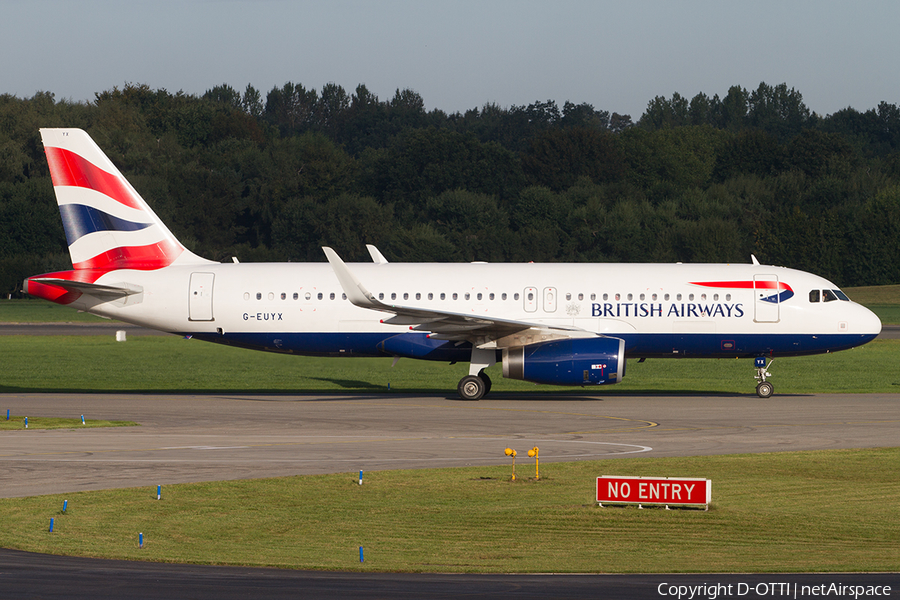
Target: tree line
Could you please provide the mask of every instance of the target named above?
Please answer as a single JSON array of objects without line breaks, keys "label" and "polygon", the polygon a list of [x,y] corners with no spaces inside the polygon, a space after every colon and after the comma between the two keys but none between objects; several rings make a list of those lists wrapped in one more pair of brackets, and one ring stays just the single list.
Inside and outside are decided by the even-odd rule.
[{"label": "tree line", "polygon": [[368,260],[365,243],[376,244],[391,261],[749,262],[752,253],[763,262],[812,271],[845,286],[899,283],[900,273],[900,107],[885,102],[863,112],[849,107],[825,117],[809,110],[796,89],[762,83],[753,91],[733,85],[725,96],[655,97],[638,120],[586,104],[543,102],[506,107],[489,104],[460,113],[426,110],[423,98],[412,89],[397,90],[392,98],[383,101],[360,85],[350,94],[334,83],[317,90],[289,82],[264,94],[249,85],[241,92],[225,84],[197,96],[134,84],[97,93],[93,102],[70,102],[43,91],[28,99],[0,94],[0,292],[14,293],[28,275],[71,267],[38,130],[42,127],[84,127],[179,238],[196,253],[216,260],[321,261],[323,244],[333,246],[346,260]]}]

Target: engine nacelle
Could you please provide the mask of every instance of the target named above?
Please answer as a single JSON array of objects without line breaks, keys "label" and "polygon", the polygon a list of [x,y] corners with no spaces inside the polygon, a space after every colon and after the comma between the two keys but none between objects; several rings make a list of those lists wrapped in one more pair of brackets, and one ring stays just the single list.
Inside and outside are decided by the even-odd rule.
[{"label": "engine nacelle", "polygon": [[591,338],[572,338],[504,349],[502,357],[503,377],[545,384],[568,385],[591,385],[619,383],[625,375],[625,340],[611,337],[593,337]]}]

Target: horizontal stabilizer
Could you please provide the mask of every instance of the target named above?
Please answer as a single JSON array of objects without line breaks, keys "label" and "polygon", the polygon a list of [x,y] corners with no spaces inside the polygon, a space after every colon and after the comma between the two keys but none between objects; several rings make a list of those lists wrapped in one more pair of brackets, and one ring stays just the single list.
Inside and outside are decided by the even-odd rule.
[{"label": "horizontal stabilizer", "polygon": [[114,285],[104,285],[56,278],[44,277],[34,277],[27,280],[27,282],[34,282],[58,287],[73,292],[77,292],[102,299],[114,299],[142,293],[144,288],[137,286],[125,283]]}]

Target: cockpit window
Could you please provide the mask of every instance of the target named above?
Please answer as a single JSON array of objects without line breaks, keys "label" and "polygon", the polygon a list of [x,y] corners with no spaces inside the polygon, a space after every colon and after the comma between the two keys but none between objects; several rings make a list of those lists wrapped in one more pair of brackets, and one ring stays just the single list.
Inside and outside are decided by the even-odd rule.
[{"label": "cockpit window", "polygon": [[833,290],[837,297],[842,301],[850,301],[850,300],[841,290],[835,289],[837,290]]},{"label": "cockpit window", "polygon": [[823,298],[824,302],[829,302],[838,300],[838,298],[832,290],[826,290],[828,289],[824,290],[823,291]]},{"label": "cockpit window", "polygon": [[816,303],[820,302],[820,291],[818,290],[811,290],[809,294],[809,302],[812,303]]}]

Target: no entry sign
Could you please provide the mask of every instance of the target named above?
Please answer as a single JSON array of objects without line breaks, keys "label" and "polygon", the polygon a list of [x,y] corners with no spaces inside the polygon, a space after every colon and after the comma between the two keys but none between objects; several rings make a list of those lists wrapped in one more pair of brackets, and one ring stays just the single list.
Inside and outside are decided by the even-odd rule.
[{"label": "no entry sign", "polygon": [[700,506],[707,507],[711,500],[711,481],[707,479],[660,477],[601,476],[597,478],[597,503],[613,503],[659,505]]}]

